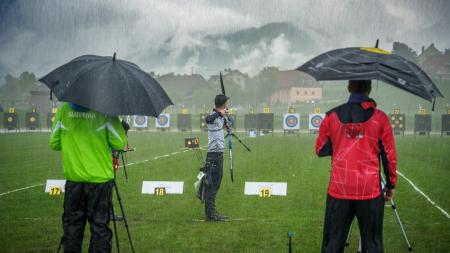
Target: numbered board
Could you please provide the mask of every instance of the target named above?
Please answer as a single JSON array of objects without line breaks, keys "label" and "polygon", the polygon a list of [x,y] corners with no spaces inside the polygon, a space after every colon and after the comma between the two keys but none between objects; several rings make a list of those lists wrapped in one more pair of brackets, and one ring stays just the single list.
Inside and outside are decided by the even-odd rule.
[{"label": "numbered board", "polygon": [[161,196],[168,194],[183,194],[184,185],[184,181],[143,181],[142,188],[142,194],[147,194]]},{"label": "numbered board", "polygon": [[198,137],[189,137],[185,138],[185,147],[188,148],[199,148],[200,145],[200,141]]},{"label": "numbered board", "polygon": [[45,192],[49,193],[51,195],[58,195],[62,194],[65,190],[65,188],[66,180],[62,180],[48,179],[46,182]]},{"label": "numbered board", "polygon": [[256,195],[261,197],[282,196],[286,196],[287,194],[287,183],[285,182],[245,182],[245,187],[244,194],[247,195]]}]

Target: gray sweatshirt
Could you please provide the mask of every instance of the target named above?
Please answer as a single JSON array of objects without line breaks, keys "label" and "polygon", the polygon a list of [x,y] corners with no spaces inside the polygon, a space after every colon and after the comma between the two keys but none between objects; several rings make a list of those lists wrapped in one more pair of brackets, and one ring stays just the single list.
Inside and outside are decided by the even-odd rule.
[{"label": "gray sweatshirt", "polygon": [[222,154],[225,150],[224,128],[224,118],[220,116],[220,113],[213,111],[211,114],[206,117],[206,121],[208,129],[208,152],[222,152]]}]

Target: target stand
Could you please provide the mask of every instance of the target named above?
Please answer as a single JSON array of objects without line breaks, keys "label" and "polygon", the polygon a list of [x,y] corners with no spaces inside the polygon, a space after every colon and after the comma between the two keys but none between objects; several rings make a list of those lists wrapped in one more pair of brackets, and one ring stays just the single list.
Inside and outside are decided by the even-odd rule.
[{"label": "target stand", "polygon": [[155,128],[159,131],[164,131],[162,132],[169,131],[170,131],[171,128],[170,123],[170,114],[160,114],[155,120]]},{"label": "target stand", "polygon": [[247,133],[252,131],[256,131],[257,130],[258,120],[258,115],[253,113],[249,113],[251,114],[245,114],[244,117],[244,126],[245,130]]},{"label": "target stand", "polygon": [[8,132],[14,130],[17,132],[20,132],[19,124],[19,120],[16,110],[15,112],[15,108],[10,108],[4,113],[3,118],[3,125],[4,127]]},{"label": "target stand", "polygon": [[450,135],[450,109],[448,109],[447,114],[443,114],[442,116],[442,120],[441,135],[442,137],[445,133],[445,135]]},{"label": "target stand", "polygon": [[389,114],[389,118],[390,120],[391,126],[395,135],[399,135],[401,134],[404,136],[406,128],[406,119],[405,114],[401,114],[400,111],[400,109],[394,109],[392,114]]},{"label": "target stand", "polygon": [[414,130],[414,136],[416,136],[416,134],[421,135],[428,135],[429,138],[430,136],[431,129],[432,124],[432,120],[431,115],[426,113],[425,109],[420,109],[418,114],[415,115]]},{"label": "target stand", "polygon": [[289,134],[299,134],[300,126],[300,114],[296,113],[288,113],[283,115],[283,129],[284,135]]},{"label": "target stand", "polygon": [[319,113],[312,113],[314,114],[309,114],[309,121],[308,119],[309,124],[309,128],[310,134],[317,134],[319,130],[320,126],[323,121],[324,117],[325,119],[325,114]]},{"label": "target stand", "polygon": [[29,131],[30,130],[37,130],[41,131],[40,118],[39,112],[38,114],[36,108],[33,108],[31,112],[27,112],[25,116],[25,124]]},{"label": "target stand", "polygon": [[210,114],[206,113],[203,113],[199,115],[199,127],[200,131],[206,132],[208,129],[206,122],[206,117]]},{"label": "target stand", "polygon": [[136,129],[140,131],[147,129],[148,125],[148,116],[139,115],[135,115],[133,119],[133,127]]}]

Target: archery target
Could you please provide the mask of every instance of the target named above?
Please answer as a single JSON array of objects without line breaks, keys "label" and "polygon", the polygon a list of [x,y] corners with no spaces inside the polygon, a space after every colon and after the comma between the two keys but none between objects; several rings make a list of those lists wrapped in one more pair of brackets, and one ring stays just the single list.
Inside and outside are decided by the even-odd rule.
[{"label": "archery target", "polygon": [[450,114],[445,114],[447,115],[442,115],[442,126],[441,131],[444,132],[450,132]]},{"label": "archery target", "polygon": [[148,117],[146,116],[139,115],[135,115],[134,118],[134,125],[132,125],[136,128],[147,128],[148,124]]},{"label": "archery target", "polygon": [[300,114],[290,113],[288,114],[284,114],[283,125],[283,129],[286,130],[299,130],[300,128]]},{"label": "archery target", "polygon": [[39,114],[35,112],[30,112],[32,113],[26,113],[26,117],[25,115],[26,121],[26,127],[29,129],[36,129],[40,127]]},{"label": "archery target", "polygon": [[206,117],[210,114],[205,113],[204,114],[200,114],[200,118],[199,116],[200,119],[199,124],[200,130],[206,131],[207,130]]},{"label": "archery target", "polygon": [[415,117],[414,128],[414,132],[431,132],[432,120],[431,115],[429,114],[416,114]]},{"label": "archery target", "polygon": [[160,114],[155,121],[155,127],[158,128],[170,128],[170,114]]},{"label": "archery target", "polygon": [[192,130],[191,114],[178,114],[177,117],[177,126],[179,130],[183,131]]},{"label": "archery target", "polygon": [[47,116],[47,128],[50,129],[51,129],[53,123],[55,118],[55,113],[48,113]]},{"label": "archery target", "polygon": [[403,114],[389,114],[391,125],[394,132],[404,132],[405,130],[405,115]]},{"label": "archery target", "polygon": [[309,130],[318,130],[322,122],[325,117],[325,114],[309,114]]},{"label": "archery target", "polygon": [[252,130],[257,129],[258,121],[258,115],[256,114],[245,114],[244,119],[244,129],[245,127],[246,131],[248,130]]},{"label": "archery target", "polygon": [[5,128],[9,130],[16,129],[18,128],[18,117],[17,113],[4,113],[4,120],[3,124]]}]

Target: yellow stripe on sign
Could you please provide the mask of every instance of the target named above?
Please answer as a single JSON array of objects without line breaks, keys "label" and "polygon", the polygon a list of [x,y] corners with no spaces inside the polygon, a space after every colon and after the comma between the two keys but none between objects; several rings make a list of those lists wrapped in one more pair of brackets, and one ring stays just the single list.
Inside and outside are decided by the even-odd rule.
[{"label": "yellow stripe on sign", "polygon": [[364,51],[367,51],[372,53],[381,54],[389,55],[392,54],[390,51],[387,51],[379,48],[365,47],[361,47],[360,49]]}]

